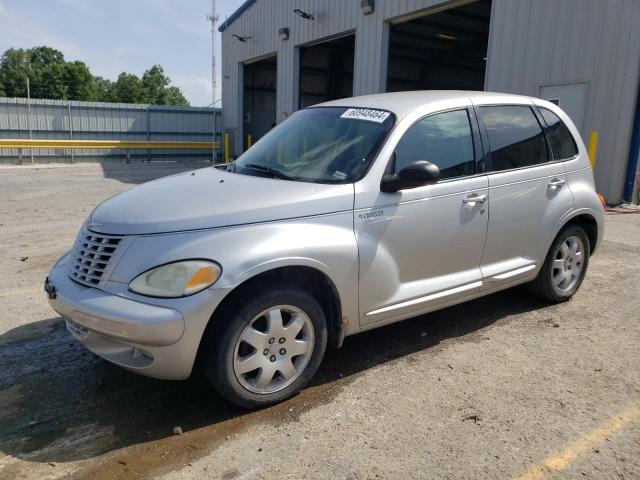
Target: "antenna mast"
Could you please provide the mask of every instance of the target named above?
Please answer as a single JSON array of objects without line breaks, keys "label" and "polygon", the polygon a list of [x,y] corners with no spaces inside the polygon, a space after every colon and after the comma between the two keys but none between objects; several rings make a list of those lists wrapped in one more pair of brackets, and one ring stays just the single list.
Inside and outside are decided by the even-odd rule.
[{"label": "antenna mast", "polygon": [[[216,28],[216,24],[219,18],[216,12],[216,0],[211,0],[211,14],[207,15],[207,19],[211,24],[211,36],[212,58],[212,107],[214,108],[213,117],[213,141],[216,142],[216,114],[217,92],[216,69],[216,52],[215,48]],[[215,165],[217,158],[217,148],[213,147],[213,162]]]},{"label": "antenna mast", "polygon": [[215,102],[216,100],[217,83],[216,80],[216,54],[215,50],[216,24],[219,18],[216,12],[216,0],[211,0],[211,14],[207,15],[207,19],[211,22],[211,34],[212,56],[212,101]]}]

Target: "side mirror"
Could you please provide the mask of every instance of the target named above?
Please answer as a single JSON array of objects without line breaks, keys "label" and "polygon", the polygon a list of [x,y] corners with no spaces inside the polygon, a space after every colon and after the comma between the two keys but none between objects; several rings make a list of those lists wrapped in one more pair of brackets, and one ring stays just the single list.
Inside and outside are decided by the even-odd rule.
[{"label": "side mirror", "polygon": [[381,190],[388,193],[406,189],[410,189],[428,185],[435,183],[440,179],[440,171],[437,165],[427,161],[417,161],[408,165],[396,174],[388,174],[383,177],[381,183]]}]

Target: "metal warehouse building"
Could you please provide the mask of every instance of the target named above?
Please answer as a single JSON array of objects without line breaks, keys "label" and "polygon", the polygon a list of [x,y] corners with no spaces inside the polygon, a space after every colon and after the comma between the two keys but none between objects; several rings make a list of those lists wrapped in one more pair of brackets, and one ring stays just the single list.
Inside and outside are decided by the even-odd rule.
[{"label": "metal warehouse building", "polygon": [[435,0],[248,0],[221,25],[223,56],[223,105],[225,130],[233,135],[237,154],[295,110],[327,100],[387,91],[431,89],[465,89],[497,91],[536,96],[555,101],[570,115],[591,147],[598,189],[611,204],[633,195],[640,141],[640,0],[468,0],[443,2]]}]

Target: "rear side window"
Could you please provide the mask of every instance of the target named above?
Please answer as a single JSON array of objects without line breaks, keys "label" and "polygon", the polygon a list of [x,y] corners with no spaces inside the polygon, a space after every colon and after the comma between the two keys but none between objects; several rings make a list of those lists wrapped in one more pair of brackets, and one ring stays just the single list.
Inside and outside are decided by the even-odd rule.
[{"label": "rear side window", "polygon": [[488,106],[479,108],[488,136],[492,163],[494,171],[513,169],[540,164],[548,161],[548,154],[546,142],[543,131],[535,115],[529,106]]},{"label": "rear side window", "polygon": [[548,127],[549,137],[554,159],[559,160],[572,158],[578,154],[577,147],[574,139],[568,128],[556,114],[549,110],[544,108],[539,109]]},{"label": "rear side window", "polygon": [[426,160],[437,165],[441,173],[440,178],[443,179],[471,175],[475,174],[475,160],[472,133],[468,114],[466,110],[455,110],[431,115],[422,119],[412,126],[404,135],[396,147],[395,168],[396,173],[411,163],[420,160]]}]

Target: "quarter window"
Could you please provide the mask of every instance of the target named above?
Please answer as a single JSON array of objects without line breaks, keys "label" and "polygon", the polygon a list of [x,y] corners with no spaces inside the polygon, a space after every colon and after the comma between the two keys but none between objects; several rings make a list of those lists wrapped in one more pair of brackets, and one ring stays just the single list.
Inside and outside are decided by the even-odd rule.
[{"label": "quarter window", "polygon": [[539,108],[540,112],[548,127],[548,132],[554,159],[559,160],[572,158],[578,154],[576,143],[568,128],[556,114],[545,108]]},{"label": "quarter window", "polygon": [[442,179],[475,174],[475,162],[472,133],[467,110],[457,110],[432,115],[424,118],[412,126],[404,135],[397,146],[395,160],[395,172],[398,172],[411,163],[420,160],[426,160],[437,165],[440,170]]},{"label": "quarter window", "polygon": [[548,161],[548,155],[546,142],[543,131],[535,115],[529,106],[490,106],[479,108],[488,136],[493,170],[504,170],[525,167],[543,163]]}]

